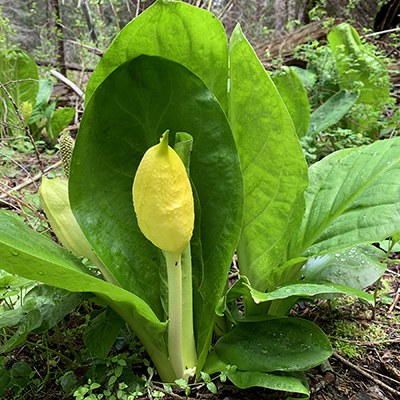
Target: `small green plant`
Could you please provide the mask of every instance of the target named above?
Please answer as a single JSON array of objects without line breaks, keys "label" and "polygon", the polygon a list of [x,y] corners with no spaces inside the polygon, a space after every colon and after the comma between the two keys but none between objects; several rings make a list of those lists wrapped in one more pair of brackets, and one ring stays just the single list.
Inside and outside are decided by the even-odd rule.
[{"label": "small green plant", "polygon": [[[228,46],[226,34],[220,22],[208,12],[181,2],[160,0],[124,28],[100,61],[87,87],[85,111],[73,153],[68,180],[64,180],[58,203],[55,189],[47,211],[55,232],[61,232],[66,246],[74,253],[86,256],[97,269],[88,269],[81,258],[31,230],[9,213],[0,212],[0,264],[7,271],[74,292],[92,292],[112,311],[102,311],[99,321],[110,321],[102,354],[108,354],[123,319],[141,340],[163,383],[188,386],[191,373],[214,390],[208,377],[224,375],[239,388],[258,386],[309,396],[304,371],[321,363],[331,355],[332,349],[328,339],[317,325],[304,319],[287,317],[291,308],[298,300],[353,295],[373,304],[373,296],[361,290],[380,277],[386,268],[379,263],[380,252],[368,243],[382,240],[400,231],[400,194],[394,182],[400,178],[398,167],[400,140],[396,138],[377,142],[361,148],[336,151],[308,169],[288,108],[239,27],[234,30]],[[186,173],[170,174],[177,164],[186,166],[193,195],[194,227],[187,249],[165,247],[181,227],[166,235],[180,213],[181,188],[188,188]],[[147,231],[132,204],[132,186],[134,201],[153,195],[163,212]],[[169,134],[161,143],[168,156],[151,158],[160,169],[152,167],[146,184],[135,186],[134,181],[144,156],[159,146],[160,137],[168,129]],[[241,277],[227,290],[228,272],[236,249]],[[181,345],[183,330],[194,339],[195,353]],[[212,339],[217,316],[226,321],[215,345]],[[96,352],[98,334],[86,335],[87,344]],[[83,396],[101,389],[89,386],[99,380],[93,379],[84,390]],[[156,233],[163,238],[161,247],[153,237],[157,228],[167,228]],[[181,222],[185,229],[187,220],[193,221],[189,210]],[[189,300],[175,305],[175,294]],[[172,262],[164,257],[167,251],[175,254]],[[238,307],[237,298],[243,298],[244,307]],[[116,383],[115,373],[107,379]],[[80,232],[78,241],[72,231]]]},{"label": "small green plant", "polygon": [[[45,137],[53,146],[64,128],[68,126],[75,114],[75,109],[68,107],[56,108],[57,101],[50,101],[53,87],[52,81],[48,79],[39,80],[38,71],[35,61],[27,52],[20,50],[5,50],[0,52],[0,100],[2,104],[0,111],[0,135],[12,138],[28,132],[36,142]],[[14,143],[21,148],[21,144],[26,147],[23,151],[28,151],[34,144],[18,138]]]}]

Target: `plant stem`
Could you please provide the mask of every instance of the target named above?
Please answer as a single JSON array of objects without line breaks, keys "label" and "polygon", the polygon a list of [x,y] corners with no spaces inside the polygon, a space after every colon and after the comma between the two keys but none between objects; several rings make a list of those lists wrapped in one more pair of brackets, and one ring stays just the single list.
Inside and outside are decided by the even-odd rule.
[{"label": "plant stem", "polygon": [[183,346],[183,360],[185,369],[188,371],[189,375],[194,375],[195,371],[194,368],[197,362],[197,357],[194,333],[193,310],[193,295],[192,272],[192,261],[190,244],[182,254],[182,320],[182,328],[184,341]]},{"label": "plant stem", "polygon": [[166,252],[164,254],[166,259],[168,279],[168,315],[169,319],[168,332],[168,349],[170,362],[178,379],[180,378],[187,379],[194,371],[196,360],[194,344],[191,277],[191,263],[190,258],[188,262],[185,256],[185,272],[182,271],[182,256],[179,254],[174,254]]}]

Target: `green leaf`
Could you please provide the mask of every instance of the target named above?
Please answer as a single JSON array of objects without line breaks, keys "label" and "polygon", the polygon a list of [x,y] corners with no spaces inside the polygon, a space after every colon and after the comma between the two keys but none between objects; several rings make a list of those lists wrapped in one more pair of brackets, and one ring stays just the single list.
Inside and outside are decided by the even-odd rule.
[{"label": "green leaf", "polygon": [[63,290],[55,287],[44,285],[39,285],[32,289],[24,298],[23,310],[27,305],[32,308],[34,307],[40,310],[42,323],[39,327],[35,329],[35,332],[43,332],[52,328],[82,303],[85,297],[80,293],[75,293]]},{"label": "green leaf", "polygon": [[[257,304],[269,302],[275,302],[268,311],[270,315],[285,315],[296,302],[300,299],[307,299],[324,298],[328,295],[342,296],[347,295],[354,296],[364,300],[371,304],[374,304],[374,296],[356,288],[350,286],[351,283],[344,284],[326,283],[327,284],[308,282],[306,281],[287,284],[267,293],[258,291],[252,287],[249,281],[245,276],[241,276],[227,292],[225,298],[225,303],[232,303],[242,296],[247,305],[250,300]],[[217,310],[220,314],[225,311],[226,307],[220,306]],[[276,301],[289,299],[290,300],[281,304]],[[250,318],[245,316],[246,320]]]},{"label": "green leaf", "polygon": [[328,282],[348,286],[359,289],[363,289],[376,281],[382,276],[386,269],[386,264],[379,261],[385,258],[385,253],[374,246],[366,244],[353,247],[335,252],[325,254],[325,255],[309,259],[300,272],[303,278],[310,282]]},{"label": "green leaf", "polygon": [[45,237],[27,227],[24,223],[10,213],[0,210],[0,265],[8,272],[17,274],[26,278],[43,282],[47,284],[74,292],[91,292],[101,297],[105,303],[110,305],[116,312],[120,314],[136,333],[157,365],[158,371],[166,380],[173,379],[171,375],[164,337],[166,330],[166,324],[159,321],[148,305],[141,299],[127,291],[90,275],[80,261],[67,251]]},{"label": "green leaf", "polygon": [[28,386],[30,382],[32,377],[35,373],[32,368],[29,364],[23,361],[16,361],[18,362],[14,363],[10,371],[11,381],[16,385],[23,388],[24,387]]},{"label": "green leaf", "polygon": [[295,66],[291,66],[290,68],[296,73],[302,82],[304,86],[308,88],[312,88],[316,82],[317,78],[317,75],[315,71],[309,69],[305,69]]},{"label": "green leaf", "polygon": [[49,122],[47,132],[50,138],[51,139],[55,140],[58,136],[71,122],[75,114],[75,109],[68,107],[62,107],[55,110],[51,119]]},{"label": "green leaf", "polygon": [[[26,52],[22,50],[2,50],[0,53],[0,83],[7,84],[6,88],[17,106],[22,110],[24,109],[29,111],[35,102],[36,95],[38,91],[38,71],[37,66],[32,57]],[[11,102],[3,89],[0,87],[0,122],[5,122],[5,126],[0,125],[0,135],[5,129],[7,133],[7,126],[12,125],[20,126],[21,123]],[[9,83],[12,81],[17,81],[14,83]]]},{"label": "green leaf", "polygon": [[309,171],[310,185],[306,192],[306,211],[301,225],[290,246],[290,252],[292,258],[303,254],[307,256],[315,256],[347,248],[362,243],[377,242],[391,236],[400,230],[400,193],[397,183],[400,179],[400,137],[376,142],[361,148],[337,151],[310,167]]},{"label": "green leaf", "polygon": [[289,371],[303,371],[321,364],[333,353],[329,340],[319,327],[309,321],[299,318],[278,318],[255,322],[241,322],[231,331],[219,339],[214,347],[218,356],[225,364],[237,366],[238,370],[260,372]]},{"label": "green leaf", "polygon": [[227,40],[224,29],[220,21],[213,15],[207,11],[181,2],[159,0],[125,27],[114,40],[99,62],[89,81],[86,92],[86,101],[90,99],[94,91],[107,76],[116,68],[127,61],[136,58],[142,54],[160,56],[178,62],[196,74],[211,90],[225,109],[227,105],[226,93],[228,74]]},{"label": "green leaf", "polygon": [[[24,102],[28,102],[34,105],[37,92],[38,92],[38,71],[36,63],[30,55],[26,51],[20,50],[6,50],[0,52],[0,82],[4,84],[13,81],[20,81],[20,82],[7,85],[7,89],[18,107]],[[2,89],[0,92],[0,98],[6,98]]]},{"label": "green leaf", "polygon": [[334,284],[327,284],[303,282],[301,283],[295,283],[283,286],[271,292],[265,293],[259,292],[254,289],[250,288],[250,293],[253,299],[257,304],[259,303],[285,299],[290,297],[299,298],[315,298],[324,297],[331,294],[340,296],[347,295],[358,297],[372,304],[374,303],[374,297],[370,294],[349,286]]},{"label": "green leaf", "polygon": [[160,267],[163,263],[161,252],[146,239],[138,228],[132,202],[132,186],[134,174],[143,155],[148,148],[159,142],[159,136],[169,128],[171,145],[176,132],[186,132],[193,137],[193,149],[190,162],[191,179],[200,200],[201,214],[196,214],[194,238],[191,244],[192,250],[195,318],[197,349],[200,360],[206,356],[211,338],[215,306],[222,295],[231,261],[238,240],[242,215],[242,183],[240,167],[236,146],[226,116],[215,98],[201,80],[184,67],[174,62],[153,56],[141,56],[126,63],[113,72],[94,93],[85,110],[72,159],[69,190],[72,209],[78,222],[97,255],[120,284],[148,303],[159,318],[164,317],[160,299]]},{"label": "green leaf", "polygon": [[[19,323],[18,328],[14,334],[4,343],[0,347],[0,353],[3,354],[10,351],[14,349],[25,341],[28,334],[41,325],[42,321],[42,317],[40,312],[38,309],[34,309],[24,314]],[[6,319],[3,323],[8,321]]]},{"label": "green leaf", "polygon": [[388,102],[390,93],[390,86],[389,75],[386,67],[381,60],[365,48],[361,41],[357,32],[352,26],[346,23],[342,23],[333,28],[328,37],[328,41],[336,61],[338,75],[340,88],[349,90],[360,89],[360,95],[358,99],[358,103],[370,106],[375,115],[367,111],[367,115],[361,112],[359,115],[352,115],[352,119],[356,121],[353,125],[353,129],[360,131],[367,129],[375,122],[382,112],[384,105]]},{"label": "green leaf", "polygon": [[307,135],[314,136],[340,121],[349,110],[353,107],[359,96],[359,91],[353,91],[353,92],[343,89],[333,95],[323,104],[319,107],[311,114],[310,123]]},{"label": "green leaf", "polygon": [[296,373],[289,374],[289,373],[282,374],[276,373],[268,373],[252,371],[251,372],[247,371],[236,370],[228,373],[227,376],[235,386],[241,389],[246,389],[255,386],[275,390],[298,393],[309,396],[309,392],[305,382],[306,380],[304,374]]},{"label": "green leaf", "polygon": [[41,79],[39,82],[39,87],[33,110],[27,122],[29,124],[39,123],[45,116],[45,112],[52,93],[53,87],[53,82],[49,79]]},{"label": "green leaf", "polygon": [[288,110],[291,117],[298,137],[300,138],[306,135],[309,127],[310,117],[310,104],[308,98],[307,92],[302,82],[294,70],[288,67],[283,67],[281,73],[272,76],[273,82],[277,88]]},{"label": "green leaf", "polygon": [[269,276],[273,270],[285,257],[285,250],[291,235],[300,222],[303,211],[303,193],[307,185],[307,172],[305,160],[289,114],[277,90],[238,26],[232,34],[230,46],[230,64],[231,68],[229,117],[239,151],[243,174],[245,198],[243,227],[238,250],[238,256],[241,270],[250,280],[253,286],[262,291],[269,287]]},{"label": "green leaf", "polygon": [[85,329],[83,338],[85,345],[91,353],[92,355],[102,359],[106,358],[114,343],[124,323],[124,321],[112,309],[108,308],[102,312],[90,321],[87,328]]},{"label": "green leaf", "polygon": [[212,351],[209,355],[204,369],[209,374],[221,373],[220,380],[224,382],[227,376],[237,388],[245,389],[256,386],[274,390],[279,390],[304,394],[308,394],[307,380],[303,372],[275,372],[271,373],[252,371],[244,371],[238,370],[236,366],[228,365],[219,358],[215,351]]}]

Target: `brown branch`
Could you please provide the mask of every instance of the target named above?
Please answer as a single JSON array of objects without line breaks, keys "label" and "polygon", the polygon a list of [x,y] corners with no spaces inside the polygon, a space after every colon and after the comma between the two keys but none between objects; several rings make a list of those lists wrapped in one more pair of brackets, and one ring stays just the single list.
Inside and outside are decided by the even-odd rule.
[{"label": "brown branch", "polygon": [[369,373],[367,372],[362,368],[352,363],[345,358],[340,355],[335,351],[334,350],[333,356],[338,359],[342,363],[358,372],[360,374],[371,380],[384,389],[395,395],[400,396],[400,392],[394,389],[383,382]]}]

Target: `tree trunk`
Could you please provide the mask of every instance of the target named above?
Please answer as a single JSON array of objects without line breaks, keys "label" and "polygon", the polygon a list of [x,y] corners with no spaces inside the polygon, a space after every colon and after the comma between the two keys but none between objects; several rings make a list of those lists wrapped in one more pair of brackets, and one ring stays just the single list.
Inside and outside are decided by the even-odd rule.
[{"label": "tree trunk", "polygon": [[60,10],[59,0],[50,0],[52,12],[52,16],[54,23],[56,33],[57,53],[57,60],[60,64],[60,72],[64,75],[66,75],[66,61],[64,43],[63,27]]},{"label": "tree trunk", "polygon": [[90,10],[89,5],[87,0],[82,0],[82,3],[81,3],[83,14],[87,24],[91,41],[95,43],[97,46],[98,42],[98,41],[94,26],[93,20],[92,19]]}]

